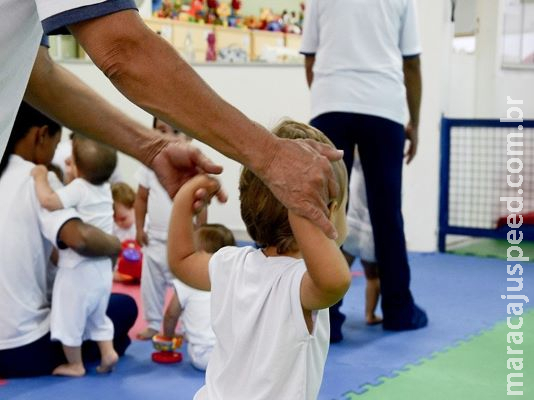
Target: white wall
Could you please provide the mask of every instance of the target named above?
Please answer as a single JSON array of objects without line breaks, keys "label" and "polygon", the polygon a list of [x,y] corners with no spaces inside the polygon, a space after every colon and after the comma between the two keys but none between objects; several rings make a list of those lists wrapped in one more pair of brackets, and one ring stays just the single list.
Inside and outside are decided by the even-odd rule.
[{"label": "white wall", "polygon": [[417,155],[413,162],[404,169],[403,196],[403,208],[407,245],[410,250],[425,251],[435,250],[437,246],[437,236],[439,180],[439,123],[447,101],[449,66],[449,58],[452,34],[452,26],[450,22],[450,1],[446,0],[432,1],[416,0],[419,18],[420,35],[422,43],[423,100],[422,102],[419,133],[420,141]]}]

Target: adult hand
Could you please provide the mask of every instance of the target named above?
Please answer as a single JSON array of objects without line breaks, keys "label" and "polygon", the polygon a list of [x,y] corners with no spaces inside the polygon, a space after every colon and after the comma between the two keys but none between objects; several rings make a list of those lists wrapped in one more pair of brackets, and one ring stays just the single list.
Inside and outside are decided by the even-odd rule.
[{"label": "adult hand", "polygon": [[149,241],[147,233],[143,230],[140,230],[136,231],[136,240],[140,246],[147,246]]},{"label": "adult hand", "polygon": [[[204,156],[200,150],[182,141],[173,140],[166,143],[153,159],[150,167],[153,169],[161,183],[172,198],[184,183],[197,174],[220,174],[223,170],[222,166],[214,164],[211,160]],[[198,190],[196,196],[198,202],[196,206],[199,210],[207,200],[205,190]],[[226,193],[222,190],[217,193],[217,198],[224,203],[227,199]]]},{"label": "adult hand", "polygon": [[337,196],[339,188],[330,162],[342,159],[343,152],[336,149],[331,146],[309,139],[290,140],[286,139],[277,139],[272,150],[271,161],[259,171],[254,171],[267,185],[279,201],[294,213],[310,220],[315,224],[329,237],[333,239],[337,239],[337,232],[328,217],[329,212],[328,207],[329,200]]},{"label": "adult hand", "polygon": [[407,160],[407,164],[410,164],[416,154],[418,145],[418,128],[410,122],[405,129],[406,140],[410,142],[407,150],[405,156]]}]

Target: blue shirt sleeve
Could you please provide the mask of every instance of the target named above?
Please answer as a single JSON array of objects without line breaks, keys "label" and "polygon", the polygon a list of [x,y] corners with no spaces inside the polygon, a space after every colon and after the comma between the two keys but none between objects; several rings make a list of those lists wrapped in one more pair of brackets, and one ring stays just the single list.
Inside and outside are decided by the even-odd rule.
[{"label": "blue shirt sleeve", "polygon": [[47,35],[43,35],[41,39],[40,46],[43,46],[48,48],[50,47],[49,40],[48,36]]},{"label": "blue shirt sleeve", "polygon": [[43,29],[46,35],[59,34],[69,34],[67,27],[68,25],[111,14],[120,11],[137,8],[133,0],[109,0],[103,2],[71,9],[51,16],[42,21]]}]

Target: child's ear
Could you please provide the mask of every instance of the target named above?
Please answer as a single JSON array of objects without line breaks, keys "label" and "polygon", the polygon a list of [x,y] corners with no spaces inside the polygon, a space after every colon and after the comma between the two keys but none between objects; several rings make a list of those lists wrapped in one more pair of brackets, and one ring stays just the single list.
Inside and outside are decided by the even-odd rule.
[{"label": "child's ear", "polygon": [[329,218],[332,223],[335,213],[339,207],[339,205],[337,201],[336,200],[332,200],[329,205]]},{"label": "child's ear", "polygon": [[43,126],[34,128],[36,129],[35,137],[36,144],[40,145],[44,143],[45,136],[48,135],[48,126],[46,125]]}]

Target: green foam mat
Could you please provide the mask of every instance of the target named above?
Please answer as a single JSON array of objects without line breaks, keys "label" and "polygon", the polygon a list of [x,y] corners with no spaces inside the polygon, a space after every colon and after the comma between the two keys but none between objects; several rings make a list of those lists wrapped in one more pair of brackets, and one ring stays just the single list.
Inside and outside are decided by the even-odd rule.
[{"label": "green foam mat", "polygon": [[[507,259],[507,249],[511,246],[505,239],[477,239],[476,241],[447,251],[450,253],[461,255],[465,255],[496,258],[503,259]],[[522,248],[524,256],[534,259],[534,241],[522,241],[519,246]]]},{"label": "green foam mat", "polygon": [[[367,391],[359,395],[354,392],[345,393],[342,400],[382,400],[386,399],[403,400],[499,400],[507,398],[507,375],[511,372],[523,372],[523,387],[516,386],[511,389],[515,391],[522,390],[524,399],[534,399],[534,329],[534,309],[523,315],[523,327],[517,331],[522,331],[524,335],[522,345],[510,344],[514,350],[523,350],[523,355],[507,355],[507,335],[511,330],[505,322],[498,323],[494,328],[459,344],[455,347],[434,354],[432,358],[422,360],[420,364],[408,366],[392,378],[383,378],[378,386],[366,386]],[[507,370],[507,357],[524,357],[522,371]],[[519,320],[514,316],[514,323]]]}]

